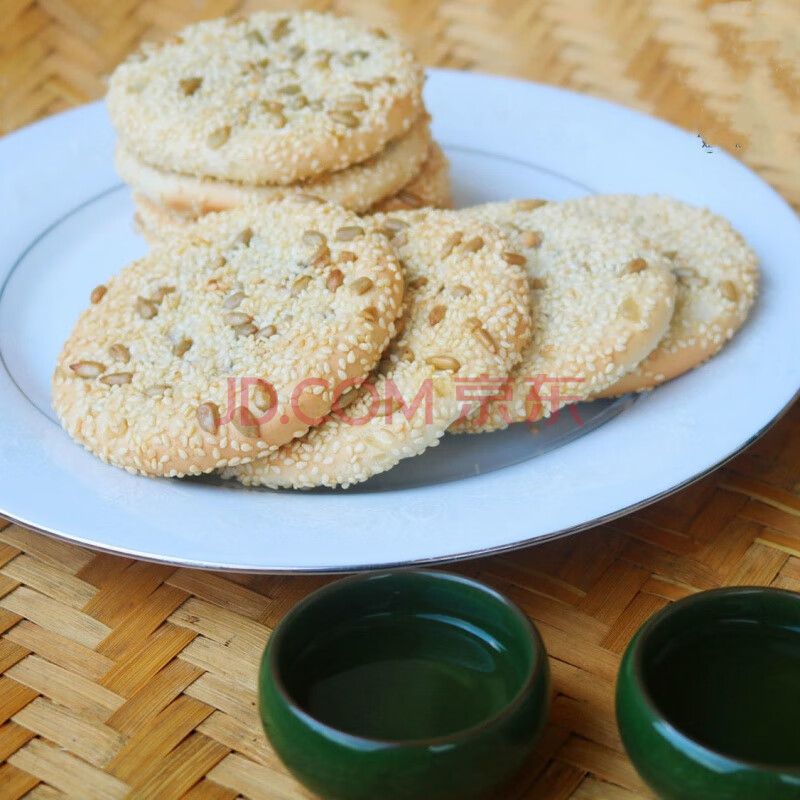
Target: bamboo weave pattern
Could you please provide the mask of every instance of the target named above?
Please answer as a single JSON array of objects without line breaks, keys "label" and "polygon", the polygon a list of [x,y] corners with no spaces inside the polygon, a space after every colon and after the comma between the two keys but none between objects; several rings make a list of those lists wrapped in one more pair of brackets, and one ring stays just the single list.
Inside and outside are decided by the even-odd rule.
[{"label": "bamboo weave pattern", "polygon": [[[0,522],[0,798],[80,798],[290,799],[311,797],[288,776],[263,738],[255,710],[257,662],[270,631],[287,609],[326,578],[266,577],[195,572],[94,553]],[[508,795],[508,800],[636,800],[650,796],[623,753],[613,716],[613,686],[620,655],[637,626],[666,603],[697,590],[736,584],[771,585],[800,591],[800,407],[796,407],[770,433],[731,464],[667,500],[612,524],[521,552],[462,564],[454,569],[487,581],[515,599],[539,626],[549,651],[556,693],[551,721],[534,760]],[[490,71],[561,85],[620,102],[674,122],[743,159],[796,206],[800,204],[800,4],[791,0],[342,0],[302,5],[352,14],[404,35],[426,64]],[[191,21],[255,7],[286,7],[286,3],[241,3],[220,0],[2,0],[0,15],[0,131],[5,132],[103,94],[103,77],[143,38],[160,38]]]}]

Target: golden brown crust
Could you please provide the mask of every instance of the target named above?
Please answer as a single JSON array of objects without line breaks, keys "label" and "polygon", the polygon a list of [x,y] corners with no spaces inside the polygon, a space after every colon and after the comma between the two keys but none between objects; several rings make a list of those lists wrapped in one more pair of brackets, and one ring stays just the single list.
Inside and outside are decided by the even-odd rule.
[{"label": "golden brown crust", "polygon": [[120,176],[136,193],[145,197],[154,205],[187,218],[196,218],[206,213],[226,210],[252,202],[264,202],[293,192],[312,195],[361,213],[388,195],[394,194],[418,174],[428,155],[430,138],[427,116],[423,116],[404,134],[368,160],[336,172],[328,173],[287,186],[245,184],[167,172],[145,164],[120,143],[117,148],[115,163]]},{"label": "golden brown crust", "polygon": [[447,209],[454,207],[451,194],[449,164],[446,156],[442,149],[436,142],[432,142],[426,160],[418,174],[396,194],[378,202],[370,209],[370,213],[386,213],[394,211],[407,210],[423,207],[430,207]]}]

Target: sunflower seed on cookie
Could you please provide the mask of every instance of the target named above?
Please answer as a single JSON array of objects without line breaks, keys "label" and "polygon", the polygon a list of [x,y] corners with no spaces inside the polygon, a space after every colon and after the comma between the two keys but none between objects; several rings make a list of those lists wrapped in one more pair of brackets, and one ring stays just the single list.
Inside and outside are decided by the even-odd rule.
[{"label": "sunflower seed on cookie", "polygon": [[[84,311],[61,352],[53,379],[54,408],[67,431],[95,455],[130,472],[171,476],[200,473],[249,460],[291,440],[330,409],[334,384],[346,379],[362,379],[374,367],[392,335],[403,292],[403,280],[397,257],[382,234],[369,231],[342,244],[336,241],[337,230],[362,223],[354,214],[331,204],[292,199],[208,216],[109,280],[103,300]],[[252,390],[260,385],[274,398],[269,415],[255,414],[255,422],[244,412]],[[305,233],[314,230],[328,241],[331,264],[313,265]],[[365,292],[331,291],[326,284],[333,263],[346,284],[370,281]],[[352,258],[338,260],[345,247]],[[234,309],[230,298],[239,293]]]},{"label": "sunflower seed on cookie", "polygon": [[[398,324],[399,331],[368,382],[347,397],[346,409],[339,404],[326,422],[268,456],[225,472],[245,484],[278,487],[348,486],[365,480],[434,445],[458,416],[473,414],[486,399],[486,383],[504,379],[521,354],[530,334],[530,315],[526,276],[522,268],[502,258],[511,245],[499,228],[458,212],[427,210],[367,218],[364,223],[376,230],[396,230],[392,243],[405,267],[407,285],[404,312]],[[465,241],[481,240],[481,246],[470,249],[455,247],[445,258],[440,256],[444,245],[458,233]],[[455,291],[466,284],[469,294]]]},{"label": "sunflower seed on cookie", "polygon": [[207,21],[188,26],[173,40],[161,45],[144,45],[139,53],[119,66],[110,78],[107,104],[114,126],[126,147],[142,162],[165,171],[249,183],[288,184],[366,160],[409,129],[422,112],[423,71],[411,53],[394,39],[380,36],[358,21],[310,11],[292,13],[259,11],[247,16]]}]

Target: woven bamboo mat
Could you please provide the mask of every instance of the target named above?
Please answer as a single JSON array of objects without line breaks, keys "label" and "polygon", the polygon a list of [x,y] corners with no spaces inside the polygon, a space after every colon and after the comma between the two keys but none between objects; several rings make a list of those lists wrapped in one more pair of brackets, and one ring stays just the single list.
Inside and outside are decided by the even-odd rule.
[{"label": "woven bamboo mat", "polygon": [[[227,575],[180,570],[94,553],[0,522],[0,798],[62,798],[257,798],[292,800],[309,796],[286,774],[262,736],[255,711],[257,662],[270,630],[288,608],[327,579]],[[617,522],[557,542],[456,567],[509,593],[538,624],[550,653],[556,693],[552,718],[535,760],[507,797],[543,800],[632,800],[649,796],[622,751],[613,716],[613,684],[620,655],[636,627],[662,606],[693,591],[734,584],[772,585],[800,591],[800,407],[796,407],[768,435],[725,468],[671,498]],[[579,89],[665,117],[738,155],[798,207],[800,198],[800,2],[790,0],[343,0],[332,7],[405,34],[426,63],[511,74]],[[143,37],[158,38],[192,20],[229,13],[241,5],[229,0],[1,0],[0,13],[0,130],[7,131],[103,93],[103,76]]]}]

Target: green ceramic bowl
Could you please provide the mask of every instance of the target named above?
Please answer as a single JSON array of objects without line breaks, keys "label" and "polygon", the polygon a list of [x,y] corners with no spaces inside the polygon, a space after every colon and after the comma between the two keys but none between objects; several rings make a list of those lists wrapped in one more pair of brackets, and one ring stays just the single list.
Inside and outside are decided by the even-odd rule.
[{"label": "green ceramic bowl", "polygon": [[618,722],[624,745],[641,776],[665,800],[798,800],[800,796],[800,594],[780,590],[744,587],[702,592],[668,606],[645,623],[627,648],[619,673],[616,701]]},{"label": "green ceramic bowl", "polygon": [[487,586],[457,575],[430,571],[399,571],[352,577],[329,585],[302,601],[286,615],[271,636],[263,658],[260,675],[260,711],[264,728],[276,752],[299,781],[322,797],[338,800],[466,800],[493,796],[522,767],[546,723],[550,699],[548,660],[538,632],[514,604]]}]

